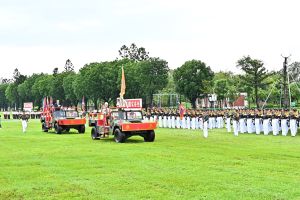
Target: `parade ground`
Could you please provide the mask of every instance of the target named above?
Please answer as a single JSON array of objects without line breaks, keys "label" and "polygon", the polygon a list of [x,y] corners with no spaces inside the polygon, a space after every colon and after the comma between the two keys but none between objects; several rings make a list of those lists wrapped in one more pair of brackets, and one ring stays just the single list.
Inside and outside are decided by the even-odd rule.
[{"label": "parade ground", "polygon": [[112,137],[108,139],[92,140],[90,136],[90,128],[86,128],[86,134],[79,134],[75,131],[58,135],[53,132],[46,133],[42,132],[39,120],[30,120],[26,134],[22,133],[21,122],[16,120],[2,121],[0,132],[0,199],[290,199],[300,199],[300,137],[298,132],[297,137],[283,136],[241,134],[237,137],[223,129],[209,131],[208,138],[204,138],[201,130],[156,129],[156,140],[152,143],[145,143],[141,137],[132,137],[122,144],[115,142]]}]

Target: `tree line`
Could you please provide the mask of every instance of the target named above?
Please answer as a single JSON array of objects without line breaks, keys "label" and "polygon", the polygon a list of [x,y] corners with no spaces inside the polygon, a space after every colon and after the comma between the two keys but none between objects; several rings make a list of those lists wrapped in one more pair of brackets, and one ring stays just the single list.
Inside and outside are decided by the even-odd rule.
[{"label": "tree line", "polygon": [[[63,71],[59,72],[59,68],[54,68],[53,73],[49,74],[41,73],[28,76],[22,75],[18,69],[15,69],[11,80],[7,79],[2,79],[0,86],[0,109],[14,108],[21,109],[24,102],[33,102],[35,106],[40,107],[44,96],[51,96],[55,99],[59,99],[61,104],[65,106],[77,105],[83,97],[97,108],[101,102],[115,103],[120,91],[121,67],[124,66],[126,81],[126,91],[125,98],[143,98],[143,105],[147,106],[151,106],[153,101],[153,94],[165,92],[168,93],[178,93],[195,107],[195,99],[206,97],[210,94],[215,93],[218,97],[217,101],[220,103],[226,99],[229,103],[235,100],[238,94],[242,92],[246,92],[249,103],[257,107],[261,107],[261,103],[269,96],[269,105],[279,106],[281,99],[281,71],[275,72],[270,72],[264,67],[264,63],[260,60],[245,56],[238,60],[235,66],[243,72],[240,75],[232,72],[213,72],[207,64],[200,60],[193,60],[187,61],[181,66],[173,70],[169,69],[168,62],[160,58],[150,57],[145,48],[132,44],[128,47],[124,44],[118,52],[120,57],[112,61],[98,62],[86,64],[76,73],[70,60],[67,60]],[[300,93],[298,85],[300,64],[296,62],[289,66],[291,82],[290,86],[292,97],[292,101],[299,101]]]}]

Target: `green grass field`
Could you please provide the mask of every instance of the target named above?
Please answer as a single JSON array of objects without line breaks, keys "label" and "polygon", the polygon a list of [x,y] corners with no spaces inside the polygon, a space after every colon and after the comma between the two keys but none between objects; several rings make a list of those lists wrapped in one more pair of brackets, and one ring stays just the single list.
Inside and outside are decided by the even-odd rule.
[{"label": "green grass field", "polygon": [[144,143],[141,137],[133,137],[123,144],[114,143],[113,138],[96,141],[90,139],[90,129],[86,129],[86,134],[79,134],[75,131],[68,134],[57,135],[53,133],[41,133],[39,120],[29,122],[27,134],[22,134],[20,121],[6,121],[1,123],[3,127],[0,131],[0,199],[158,199],[290,199],[300,199],[300,137],[270,136],[243,134],[238,137],[226,133],[225,129],[210,131],[207,139],[202,138],[202,132],[189,130],[157,129],[156,134],[156,141],[152,143]]}]

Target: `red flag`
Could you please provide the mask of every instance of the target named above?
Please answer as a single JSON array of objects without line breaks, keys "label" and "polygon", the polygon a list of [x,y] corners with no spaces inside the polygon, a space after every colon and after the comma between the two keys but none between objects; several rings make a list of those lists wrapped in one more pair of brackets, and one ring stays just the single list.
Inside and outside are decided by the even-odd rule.
[{"label": "red flag", "polygon": [[179,106],[180,118],[182,121],[185,111],[185,109],[183,105],[181,104]]},{"label": "red flag", "polygon": [[43,100],[43,112],[46,112],[47,103],[46,100],[46,96]]}]

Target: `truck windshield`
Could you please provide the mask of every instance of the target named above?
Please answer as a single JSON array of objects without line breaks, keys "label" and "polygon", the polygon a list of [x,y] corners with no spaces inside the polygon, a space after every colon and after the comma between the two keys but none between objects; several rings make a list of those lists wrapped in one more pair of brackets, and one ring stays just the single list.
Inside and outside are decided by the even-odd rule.
[{"label": "truck windshield", "polygon": [[61,110],[57,111],[56,110],[53,114],[55,118],[61,118],[65,117],[65,112]]},{"label": "truck windshield", "polygon": [[78,112],[73,110],[67,110],[66,113],[66,117],[69,118],[74,118],[78,117]]},{"label": "truck windshield", "polygon": [[127,111],[126,113],[128,121],[129,120],[142,120],[142,113],[139,111]]}]

